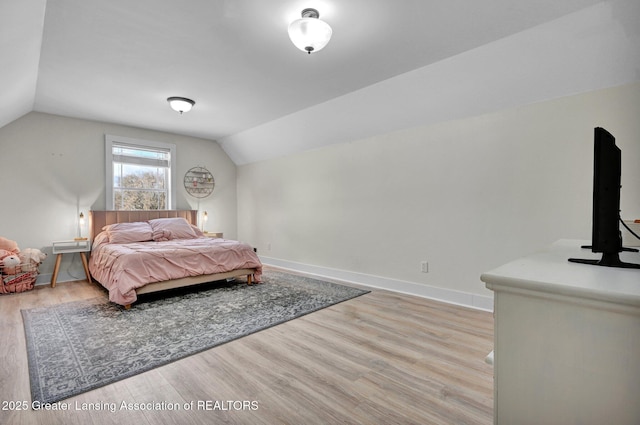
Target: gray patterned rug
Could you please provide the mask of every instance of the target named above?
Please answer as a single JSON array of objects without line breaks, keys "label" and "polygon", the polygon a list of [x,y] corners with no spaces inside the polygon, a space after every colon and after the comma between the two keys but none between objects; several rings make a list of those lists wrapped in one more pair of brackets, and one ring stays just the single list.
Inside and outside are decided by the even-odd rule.
[{"label": "gray patterned rug", "polygon": [[213,282],[195,290],[143,297],[128,311],[101,298],[22,311],[26,337],[32,400],[47,403],[55,402],[117,381],[318,310],[361,295],[367,291],[336,284],[269,270],[263,276],[263,284],[249,286],[243,281]]}]

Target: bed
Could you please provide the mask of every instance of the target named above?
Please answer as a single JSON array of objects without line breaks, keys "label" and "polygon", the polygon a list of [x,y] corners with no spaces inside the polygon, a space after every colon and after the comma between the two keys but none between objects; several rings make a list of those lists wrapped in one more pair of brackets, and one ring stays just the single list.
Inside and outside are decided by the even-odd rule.
[{"label": "bed", "polygon": [[108,290],[110,301],[121,305],[128,309],[137,299],[138,295],[242,276],[246,276],[248,284],[261,282],[262,264],[251,246],[238,241],[209,237],[196,227],[197,210],[164,210],[160,211],[90,211],[90,232],[92,247],[89,268],[92,277]]}]

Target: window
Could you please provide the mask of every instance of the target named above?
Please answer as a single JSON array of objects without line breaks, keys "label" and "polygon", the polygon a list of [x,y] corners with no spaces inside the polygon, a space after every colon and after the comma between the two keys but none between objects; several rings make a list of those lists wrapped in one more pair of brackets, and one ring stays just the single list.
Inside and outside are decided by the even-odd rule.
[{"label": "window", "polygon": [[161,210],[174,208],[175,173],[173,171],[176,147],[172,144],[132,139],[116,136],[106,135],[106,201],[107,209],[118,210]]}]

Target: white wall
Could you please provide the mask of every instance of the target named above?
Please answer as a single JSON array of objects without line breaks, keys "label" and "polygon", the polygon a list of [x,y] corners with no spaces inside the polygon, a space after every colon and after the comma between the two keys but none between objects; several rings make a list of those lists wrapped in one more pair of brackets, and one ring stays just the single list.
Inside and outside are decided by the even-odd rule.
[{"label": "white wall", "polygon": [[[480,274],[503,263],[539,249],[560,238],[590,239],[593,144],[593,127],[602,126],[614,134],[623,153],[622,217],[640,219],[640,83],[510,109],[485,115],[405,130],[238,167],[238,218],[239,237],[256,245],[265,262],[431,296],[445,290],[441,298],[490,308],[490,293],[479,280]],[[420,261],[429,261],[429,273],[421,273]],[[471,294],[470,298],[457,298],[457,294]]]},{"label": "white wall", "polygon": [[[0,235],[18,242],[20,248],[37,248],[51,254],[51,241],[71,239],[77,235],[77,217],[79,212],[105,208],[105,134],[148,140],[173,143],[177,145],[177,209],[198,209],[198,201],[186,193],[182,184],[184,173],[191,167],[204,166],[213,173],[216,183],[213,194],[200,202],[200,210],[209,212],[209,220],[205,229],[212,231],[223,231],[226,237],[235,238],[237,230],[236,167],[216,142],[208,140],[106,123],[67,118],[43,113],[32,112],[1,128],[0,133],[0,179],[2,186],[2,211],[0,223]],[[65,280],[65,273],[82,278],[83,273],[79,258],[68,255],[63,258],[60,279]],[[50,255],[39,270],[45,280],[53,270],[54,256]],[[89,229],[84,228],[83,237]]]}]

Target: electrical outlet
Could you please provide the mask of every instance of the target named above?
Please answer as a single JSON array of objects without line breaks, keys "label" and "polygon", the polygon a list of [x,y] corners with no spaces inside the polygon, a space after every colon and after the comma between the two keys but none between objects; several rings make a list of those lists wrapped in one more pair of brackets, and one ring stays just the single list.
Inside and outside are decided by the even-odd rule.
[{"label": "electrical outlet", "polygon": [[421,268],[421,272],[424,273],[428,273],[429,271],[428,262],[426,261],[422,261],[420,264]]},{"label": "electrical outlet", "polygon": [[271,243],[269,243],[271,242],[267,243],[267,251],[271,251]]}]

